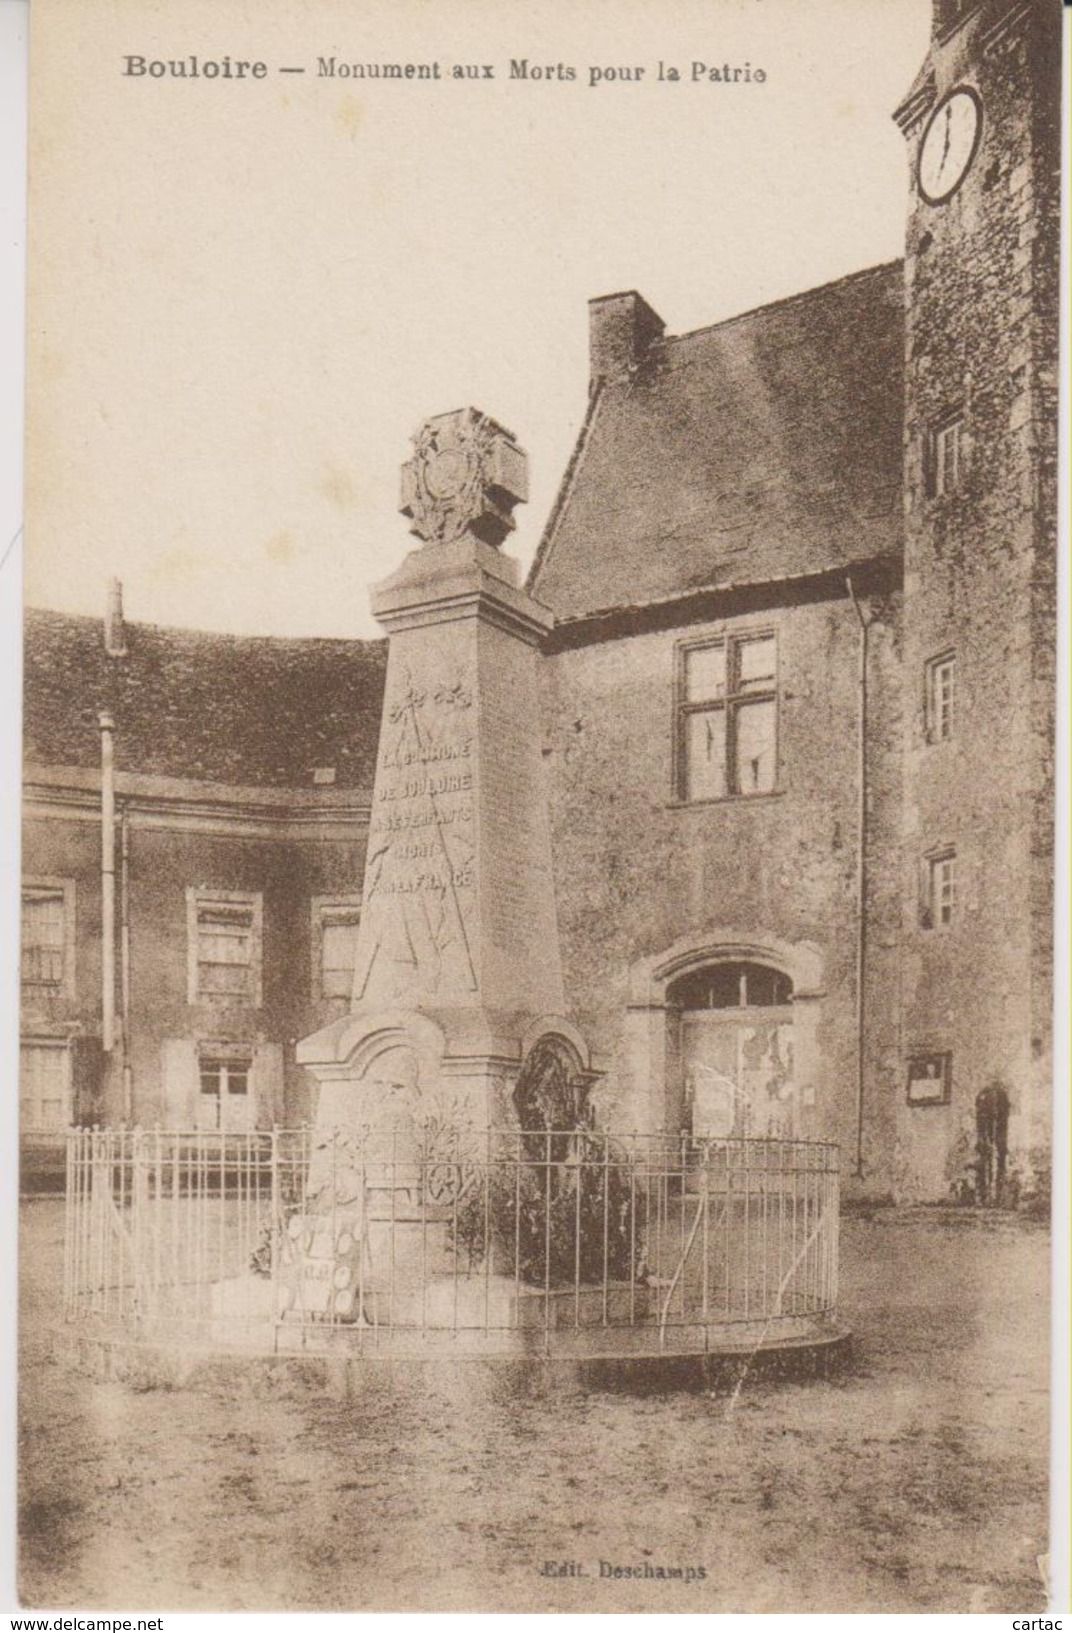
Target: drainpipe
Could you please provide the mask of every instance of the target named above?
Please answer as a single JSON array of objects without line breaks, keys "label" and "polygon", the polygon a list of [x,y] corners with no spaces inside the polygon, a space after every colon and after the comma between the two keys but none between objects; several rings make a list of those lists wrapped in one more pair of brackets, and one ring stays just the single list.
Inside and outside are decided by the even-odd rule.
[{"label": "drainpipe", "polygon": [[120,1009],[122,1021],[123,1083],[123,1122],[132,1123],[132,1068],[130,1058],[130,922],[129,899],[129,822],[125,804],[120,813]]},{"label": "drainpipe", "polygon": [[102,712],[99,716],[101,739],[101,824],[102,942],[102,1048],[107,1055],[113,1053],[115,1040],[115,809],[113,719],[110,714]]},{"label": "drainpipe", "polygon": [[866,619],[855,592],[851,576],[847,576],[845,582],[860,628],[858,693],[859,697],[858,732],[858,779],[857,913],[858,917],[856,956],[856,1031],[857,1035],[855,1177],[863,1179],[865,1044],[865,985],[867,950],[866,895],[867,805],[868,659],[868,639],[871,620]]}]

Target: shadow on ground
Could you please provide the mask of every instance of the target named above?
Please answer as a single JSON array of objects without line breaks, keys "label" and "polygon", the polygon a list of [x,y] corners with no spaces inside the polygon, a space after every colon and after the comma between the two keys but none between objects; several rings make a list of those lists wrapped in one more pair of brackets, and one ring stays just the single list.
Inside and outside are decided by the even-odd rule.
[{"label": "shadow on ground", "polygon": [[[955,1225],[921,1213],[846,1219],[843,1229],[843,1316],[858,1335],[856,1366],[841,1378],[782,1387],[749,1385],[739,1395],[593,1396],[572,1399],[438,1400],[404,1406],[293,1397],[239,1401],[182,1392],[133,1392],[83,1378],[45,1360],[44,1324],[56,1318],[61,1280],[62,1204],[42,1197],[22,1207],[20,1431],[21,1595],[26,1606],[112,1610],[299,1610],[1036,1611],[1045,1607],[1037,1559],[1046,1549],[1049,1237],[1038,1227],[995,1216]],[[547,1564],[577,1566],[583,1574],[546,1575]],[[601,1561],[634,1574],[601,1575]],[[677,1566],[693,1578],[657,1575]]]}]

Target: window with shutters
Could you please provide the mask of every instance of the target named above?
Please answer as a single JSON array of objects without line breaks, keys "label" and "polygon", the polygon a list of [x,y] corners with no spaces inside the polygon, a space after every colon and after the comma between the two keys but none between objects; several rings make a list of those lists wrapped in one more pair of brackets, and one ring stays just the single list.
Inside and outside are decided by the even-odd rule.
[{"label": "window with shutters", "polygon": [[350,999],[353,984],[357,937],[360,920],[360,897],[355,895],[332,897],[314,897],[312,903],[312,977],[314,998],[323,999],[337,998]]},{"label": "window with shutters", "polygon": [[74,884],[70,880],[24,880],[22,892],[21,941],[21,984],[26,998],[73,995],[74,951]]},{"label": "window with shutters", "polygon": [[679,648],[677,677],[675,794],[680,801],[695,802],[774,792],[777,781],[777,649],[775,635],[767,630],[724,636]]},{"label": "window with shutters", "polygon": [[71,1055],[67,1040],[23,1039],[20,1045],[20,1074],[19,1091],[21,1132],[26,1133],[54,1132],[66,1128],[72,1120],[71,1075]]},{"label": "window with shutters", "polygon": [[220,891],[192,886],[187,892],[188,944],[188,1002],[223,1002],[260,1007],[262,1000],[261,944],[262,934],[262,899],[259,893]]}]

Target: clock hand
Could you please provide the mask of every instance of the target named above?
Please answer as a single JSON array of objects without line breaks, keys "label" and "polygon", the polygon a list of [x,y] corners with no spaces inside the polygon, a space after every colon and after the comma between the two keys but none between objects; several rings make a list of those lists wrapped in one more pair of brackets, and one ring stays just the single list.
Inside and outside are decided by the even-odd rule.
[{"label": "clock hand", "polygon": [[941,161],[939,167],[939,178],[944,170],[950,149],[951,141],[951,107],[947,104],[944,131],[944,143]]}]

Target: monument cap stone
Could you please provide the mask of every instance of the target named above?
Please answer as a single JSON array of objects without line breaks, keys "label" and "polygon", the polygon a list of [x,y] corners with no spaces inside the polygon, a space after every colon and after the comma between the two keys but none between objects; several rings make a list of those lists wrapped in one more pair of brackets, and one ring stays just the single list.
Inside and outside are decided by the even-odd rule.
[{"label": "monument cap stone", "polygon": [[413,437],[414,455],[401,469],[401,513],[411,520],[411,532],[427,545],[449,544],[467,534],[497,548],[514,527],[513,507],[528,500],[527,459],[512,433],[484,413],[470,407],[426,419]]}]

